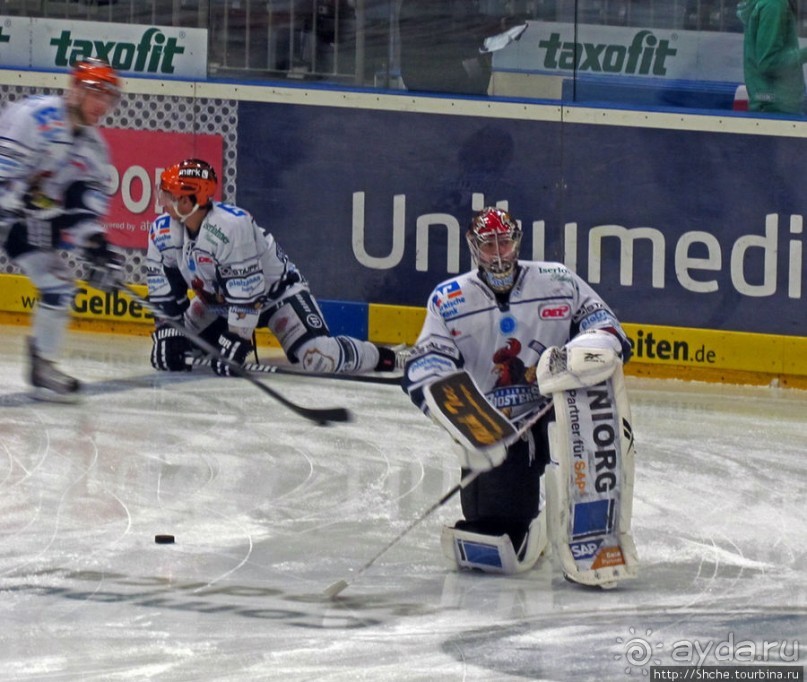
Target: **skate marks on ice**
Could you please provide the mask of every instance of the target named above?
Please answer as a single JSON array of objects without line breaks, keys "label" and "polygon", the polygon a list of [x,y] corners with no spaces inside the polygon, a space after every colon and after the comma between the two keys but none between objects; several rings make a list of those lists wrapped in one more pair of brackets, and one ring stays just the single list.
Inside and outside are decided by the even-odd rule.
[{"label": "skate marks on ice", "polygon": [[[350,387],[326,380],[271,377],[273,384],[306,404],[341,402],[358,416],[354,424],[316,428],[263,399],[247,382],[192,374],[164,383],[94,396],[82,406],[31,404],[0,412],[0,615],[7,626],[0,635],[0,657],[7,679],[272,679],[457,679],[622,679],[627,670],[641,677],[650,660],[670,664],[675,643],[695,640],[703,649],[730,639],[806,641],[805,555],[807,519],[799,501],[807,479],[803,452],[805,393],[629,379],[637,441],[634,529],[642,565],[639,577],[609,593],[567,585],[547,558],[528,574],[507,578],[446,572],[439,546],[440,526],[459,517],[459,501],[447,504],[395,546],[333,603],[322,599],[322,589],[360,566],[458,481],[451,453],[440,448],[442,432],[413,409],[396,386]],[[108,342],[121,364],[112,374],[96,357],[89,338],[68,365],[89,381],[143,376],[150,371],[142,339],[125,348],[126,340]],[[16,353],[0,354],[1,396],[24,389]],[[176,536],[174,545],[155,545],[158,532]]]}]

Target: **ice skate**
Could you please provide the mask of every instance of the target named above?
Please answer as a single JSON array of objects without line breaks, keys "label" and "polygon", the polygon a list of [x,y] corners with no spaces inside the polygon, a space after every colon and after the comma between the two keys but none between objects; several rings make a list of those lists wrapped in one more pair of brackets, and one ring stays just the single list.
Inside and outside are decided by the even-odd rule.
[{"label": "ice skate", "polygon": [[29,380],[34,389],[32,397],[43,401],[73,403],[79,400],[80,381],[58,370],[52,361],[46,359],[39,354],[33,339],[29,337],[28,345],[30,368]]}]

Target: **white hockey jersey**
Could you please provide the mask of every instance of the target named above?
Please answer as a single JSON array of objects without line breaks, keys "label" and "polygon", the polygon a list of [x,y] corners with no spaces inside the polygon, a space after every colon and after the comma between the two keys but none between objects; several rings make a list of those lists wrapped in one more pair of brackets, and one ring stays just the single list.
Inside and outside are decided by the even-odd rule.
[{"label": "white hockey jersey", "polygon": [[516,422],[535,414],[549,403],[550,399],[540,394],[536,381],[536,368],[540,355],[547,347],[562,346],[579,333],[591,329],[608,329],[620,339],[626,359],[630,351],[629,342],[614,314],[586,282],[560,263],[520,261],[517,279],[509,295],[497,297],[474,270],[438,284],[430,296],[425,322],[405,369],[403,387],[420,409],[425,409],[422,388],[441,376],[462,368],[470,373],[491,403]]},{"label": "white hockey jersey", "polygon": [[218,308],[220,313],[241,328],[255,328],[259,313],[290,292],[291,288],[306,287],[305,281],[269,232],[258,226],[249,212],[236,206],[216,201],[204,219],[196,236],[191,236],[184,225],[167,214],[160,215],[150,227],[146,262],[149,300],[171,317],[179,316],[187,306],[187,290],[192,288],[198,298],[210,307]]},{"label": "white hockey jersey", "polygon": [[64,98],[59,95],[29,97],[9,105],[0,116],[0,209],[13,214],[21,210],[25,193],[35,189],[59,203],[63,203],[67,189],[77,181],[99,190],[93,194],[93,212],[100,216],[107,213],[111,174],[108,147],[100,132],[92,127],[84,127],[75,132],[70,122]]}]

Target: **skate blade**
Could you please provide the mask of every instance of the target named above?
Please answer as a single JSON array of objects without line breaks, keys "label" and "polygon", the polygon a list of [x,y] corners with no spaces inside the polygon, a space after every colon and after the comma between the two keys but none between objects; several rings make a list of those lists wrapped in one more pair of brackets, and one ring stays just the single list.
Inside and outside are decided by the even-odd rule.
[{"label": "skate blade", "polygon": [[34,387],[31,395],[36,400],[42,402],[47,402],[67,404],[74,404],[80,402],[82,398],[79,392],[65,393],[59,393],[43,387]]}]

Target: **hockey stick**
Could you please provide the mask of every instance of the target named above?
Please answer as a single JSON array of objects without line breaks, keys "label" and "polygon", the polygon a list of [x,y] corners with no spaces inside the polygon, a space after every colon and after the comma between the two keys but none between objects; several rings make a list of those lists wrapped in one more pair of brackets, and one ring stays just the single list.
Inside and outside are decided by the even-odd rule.
[{"label": "hockey stick", "polygon": [[[347,588],[365,572],[384,554],[413,529],[421,523],[433,513],[451,499],[454,495],[474,481],[484,470],[472,471],[462,478],[460,482],[443,495],[438,501],[433,504],[408,526],[386,545],[374,556],[355,572],[351,580],[342,579],[328,586],[322,594],[332,600]],[[551,409],[551,403],[540,411],[519,428],[513,442],[522,436]]]},{"label": "hockey stick", "polygon": [[264,384],[237,363],[225,357],[213,346],[191,330],[184,327],[181,323],[166,317],[160,310],[143,298],[127,284],[121,286],[133,300],[160,319],[185,335],[189,341],[206,353],[210,357],[228,365],[232,373],[247,380],[260,390],[295,413],[320,425],[325,425],[331,422],[344,422],[351,421],[353,415],[345,408],[309,408],[301,406],[291,401],[275,390]]},{"label": "hockey stick", "polygon": [[[401,385],[402,375],[385,376],[362,374],[317,373],[307,372],[280,365],[255,363],[246,363],[242,366],[247,372],[286,375],[313,378],[324,378],[367,383],[373,383],[395,385]],[[196,357],[188,361],[191,366],[211,366],[212,362],[208,357]]]},{"label": "hockey stick", "polygon": [[355,572],[351,580],[342,579],[332,584],[324,590],[324,595],[330,599],[334,599],[367,570],[384,554],[407,534],[448,501],[463,488],[467,486],[481,474],[483,470],[477,470],[469,473],[456,485],[443,495],[438,501],[433,504],[386,545],[374,556]]}]

